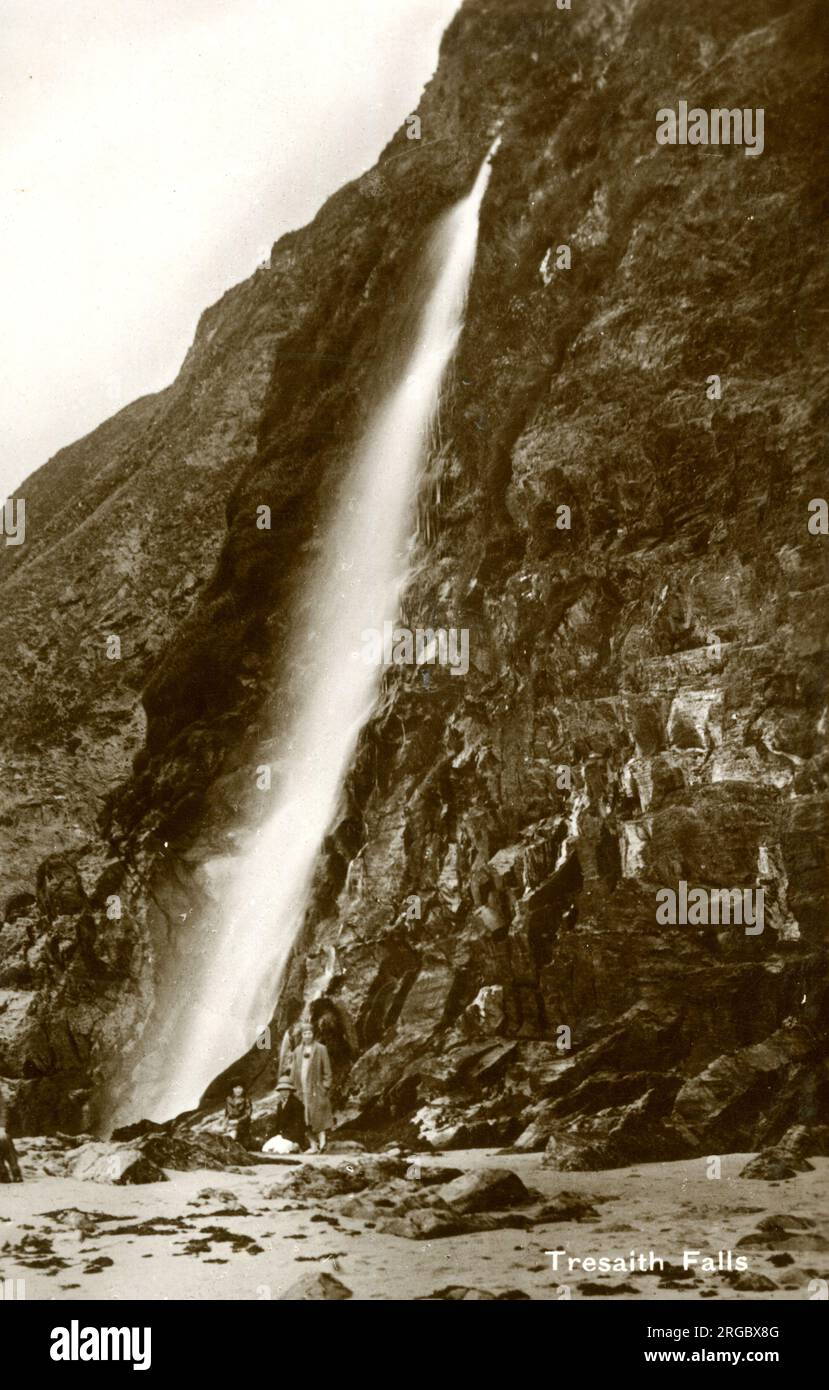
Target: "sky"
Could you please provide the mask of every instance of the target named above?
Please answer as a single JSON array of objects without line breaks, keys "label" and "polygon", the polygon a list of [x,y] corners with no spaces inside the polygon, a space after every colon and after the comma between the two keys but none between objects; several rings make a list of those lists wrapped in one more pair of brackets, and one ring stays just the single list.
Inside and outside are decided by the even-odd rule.
[{"label": "sky", "polygon": [[369,167],[418,99],[436,64],[439,40],[460,0],[0,0],[0,417],[0,499],[47,459],[140,395],[165,387],[177,374],[202,310],[257,267],[281,233],[305,224],[334,190]]}]

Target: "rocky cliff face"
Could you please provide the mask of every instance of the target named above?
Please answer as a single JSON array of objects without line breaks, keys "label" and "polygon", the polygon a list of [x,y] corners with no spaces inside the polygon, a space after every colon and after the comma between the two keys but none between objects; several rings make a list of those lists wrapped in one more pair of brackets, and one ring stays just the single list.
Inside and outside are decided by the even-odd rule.
[{"label": "rocky cliff face", "polygon": [[[435,215],[466,191],[496,131],[502,136],[485,202],[466,324],[420,504],[419,561],[404,607],[408,625],[468,628],[471,664],[464,678],[394,667],[357,752],[274,1019],[275,1041],[312,996],[337,1060],[339,1115],[362,1131],[415,1127],[439,1142],[510,1142],[548,1149],[553,1164],[594,1166],[765,1144],[826,1111],[826,537],[809,531],[809,501],[826,493],[819,447],[826,274],[819,258],[826,20],[819,5],[747,0],[668,11],[654,0],[573,0],[571,11],[540,3],[467,0],[444,39],[439,68],[420,105],[421,139],[400,131],[368,174],[333,197],[309,227],[278,242],[269,265],[206,313],[179,379],[163,396],[139,402],[47,465],[26,486],[30,540],[1,555],[7,704],[3,831],[11,899],[0,939],[0,1068],[23,1128],[87,1124],[129,1092],[131,1066],[164,1044],[165,1019],[210,906],[202,865],[265,809],[253,772],[271,757],[286,680],[279,655],[301,608],[305,567],[324,542],[326,507],[396,350],[395,313]],[[765,109],[765,150],[657,145],[656,112],[679,104]],[[688,888],[764,891],[765,928],[657,922],[657,893]],[[257,1049],[241,1064],[261,1091],[274,1082],[274,1059]],[[105,636],[122,634],[122,661],[106,660]],[[260,506],[271,508],[271,530],[256,526]]]}]

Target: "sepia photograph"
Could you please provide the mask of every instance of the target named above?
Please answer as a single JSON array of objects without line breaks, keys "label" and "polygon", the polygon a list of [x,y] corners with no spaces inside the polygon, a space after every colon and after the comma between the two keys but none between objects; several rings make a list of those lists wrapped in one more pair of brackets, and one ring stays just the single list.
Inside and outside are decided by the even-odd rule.
[{"label": "sepia photograph", "polygon": [[[0,1042],[0,1317],[36,1317],[42,1368],[95,1361],[170,1372],[176,1336],[216,1306],[226,1338],[261,1336],[263,1302],[541,1301],[558,1305],[549,1334],[601,1343],[610,1324],[628,1329],[628,1363],[776,1364],[827,1324],[811,1304],[829,1302],[829,557],[827,203],[829,8],[813,0],[0,0],[0,300],[4,363],[0,384]],[[202,1338],[192,1370],[220,1367]]]}]

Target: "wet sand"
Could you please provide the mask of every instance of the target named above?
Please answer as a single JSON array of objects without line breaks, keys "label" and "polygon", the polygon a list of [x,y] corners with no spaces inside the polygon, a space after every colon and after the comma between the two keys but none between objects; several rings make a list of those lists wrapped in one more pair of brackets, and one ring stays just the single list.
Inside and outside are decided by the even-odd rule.
[{"label": "wet sand", "polygon": [[[279,1187],[296,1168],[271,1166],[229,1172],[170,1173],[167,1183],[120,1187],[61,1177],[33,1177],[22,1185],[0,1186],[0,1276],[25,1282],[25,1298],[37,1300],[202,1299],[276,1299],[301,1276],[327,1271],[344,1283],[358,1300],[412,1300],[456,1284],[500,1294],[512,1289],[537,1301],[594,1296],[636,1299],[808,1299],[815,1296],[814,1279],[829,1280],[829,1159],[813,1159],[814,1171],[777,1183],[738,1178],[750,1155],[724,1155],[720,1179],[708,1179],[704,1159],[591,1173],[558,1173],[541,1167],[539,1155],[497,1155],[489,1149],[422,1156],[422,1164],[472,1170],[485,1166],[507,1167],[549,1199],[564,1190],[597,1198],[598,1218],[422,1241],[382,1234],[320,1202],[301,1210],[280,1210]],[[747,1257],[749,1274],[774,1281],[774,1289],[738,1290],[729,1272],[696,1270],[685,1280],[669,1272],[570,1272],[564,1256],[555,1275],[548,1251],[557,1247],[573,1257],[629,1258],[631,1250],[681,1266],[685,1249],[718,1259],[718,1250]],[[756,1231],[764,1217],[785,1215],[807,1220],[786,1261],[786,1237],[775,1249],[736,1247],[739,1239]],[[322,1167],[360,1161],[366,1155],[303,1156],[301,1162]],[[19,1146],[24,1177],[32,1173],[23,1140]]]}]

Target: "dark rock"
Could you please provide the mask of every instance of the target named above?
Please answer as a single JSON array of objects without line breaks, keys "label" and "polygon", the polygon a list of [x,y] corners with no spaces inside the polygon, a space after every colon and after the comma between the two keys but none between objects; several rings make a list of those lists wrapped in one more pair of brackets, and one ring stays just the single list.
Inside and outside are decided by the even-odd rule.
[{"label": "dark rock", "polygon": [[113,1130],[110,1137],[113,1142],[123,1142],[142,1138],[149,1134],[164,1134],[168,1132],[165,1126],[147,1119],[143,1119],[135,1123],[120,1127]]},{"label": "dark rock", "polygon": [[377,1222],[376,1229],[381,1232],[415,1240],[429,1240],[506,1229],[529,1230],[533,1222],[528,1215],[513,1212],[468,1214],[456,1213],[447,1208],[421,1207],[409,1211],[405,1216],[382,1219]]},{"label": "dark rock", "polygon": [[743,1292],[768,1292],[776,1290],[778,1286],[774,1281],[761,1274],[747,1271],[745,1272],[731,1272],[731,1277],[726,1276],[734,1289]]},{"label": "dark rock", "polygon": [[87,900],[77,868],[67,856],[55,854],[42,860],[37,870],[37,903],[44,917],[53,922],[61,915],[72,915],[82,912],[87,906]]},{"label": "dark rock", "polygon": [[427,1187],[432,1187],[447,1184],[464,1175],[463,1170],[447,1166],[426,1166],[416,1160],[408,1165],[404,1175],[407,1180],[417,1182]]},{"label": "dark rock", "polygon": [[518,1126],[515,1120],[493,1121],[480,1120],[468,1122],[461,1121],[443,1128],[429,1132],[429,1141],[436,1150],[459,1150],[479,1148],[494,1148],[507,1143],[516,1135]]},{"label": "dark rock", "polygon": [[586,1281],[578,1285],[579,1293],[585,1297],[609,1297],[637,1295],[640,1291],[628,1282],[624,1282],[617,1285]]},{"label": "dark rock", "polygon": [[427,1295],[418,1297],[413,1301],[522,1301],[529,1300],[530,1295],[518,1289],[507,1290],[496,1294],[484,1290],[462,1285],[451,1285]]},{"label": "dark rock", "polygon": [[798,1172],[811,1171],[813,1166],[805,1160],[794,1157],[790,1152],[777,1149],[770,1149],[759,1154],[747,1163],[740,1173],[739,1177],[776,1181],[787,1180],[797,1176]]},{"label": "dark rock", "polygon": [[639,1162],[656,1160],[669,1161],[687,1155],[690,1149],[687,1139],[662,1118],[665,1106],[665,1096],[657,1089],[646,1092],[628,1106],[605,1110],[596,1115],[581,1117],[568,1123],[559,1123],[547,1140],[543,1165],[561,1171],[592,1171],[627,1166]]},{"label": "dark rock", "polygon": [[279,1296],[280,1301],[324,1301],[345,1300],[352,1297],[352,1291],[343,1283],[332,1275],[324,1272],[304,1275]]},{"label": "dark rock", "polygon": [[257,1159],[229,1136],[194,1132],[190,1131],[169,1133],[153,1131],[138,1139],[136,1143],[143,1153],[158,1166],[180,1171],[192,1171],[204,1168],[228,1170],[232,1168],[256,1166]]},{"label": "dark rock", "polygon": [[81,1231],[85,1235],[90,1235],[97,1230],[98,1224],[116,1221],[122,1219],[111,1214],[99,1212],[88,1212],[75,1208],[68,1208],[42,1213],[44,1217],[70,1228]]},{"label": "dark rock", "polygon": [[369,1188],[378,1191],[391,1181],[404,1178],[409,1165],[405,1160],[386,1157],[365,1159],[356,1155],[354,1161],[323,1167],[302,1167],[290,1176],[286,1182],[268,1191],[264,1196],[272,1200],[299,1198],[310,1200],[323,1199],[361,1192]]},{"label": "dark rock", "polygon": [[[193,1171],[206,1168],[234,1170],[255,1165],[256,1160],[235,1141],[224,1135],[200,1134],[189,1131],[171,1133],[153,1126],[134,1139],[123,1142],[94,1142],[83,1145],[71,1155],[71,1170],[78,1176],[89,1176],[102,1181],[110,1180],[105,1173],[117,1171],[122,1163],[128,1163],[129,1172],[161,1174],[161,1177],[129,1178],[125,1181],[154,1181],[163,1179],[162,1170]],[[76,1171],[79,1166],[85,1172]]]},{"label": "dark rock", "polygon": [[471,1213],[498,1210],[527,1204],[531,1199],[531,1195],[519,1177],[511,1170],[493,1167],[463,1174],[437,1190],[437,1196],[451,1210],[461,1213]]},{"label": "dark rock", "polygon": [[829,1239],[818,1232],[811,1232],[754,1233],[740,1238],[737,1242],[737,1248],[758,1248],[784,1252],[823,1251],[829,1250]]},{"label": "dark rock", "polygon": [[558,1223],[596,1219],[599,1214],[591,1199],[580,1193],[565,1191],[560,1191],[552,1201],[544,1203],[534,1214],[535,1224]]},{"label": "dark rock", "polygon": [[116,1185],[131,1185],[167,1181],[166,1175],[139,1147],[101,1142],[94,1142],[83,1145],[72,1152],[69,1169],[71,1176],[89,1181],[106,1182]]},{"label": "dark rock", "polygon": [[829,1156],[829,1125],[807,1125],[799,1124],[789,1128],[774,1147],[782,1155],[791,1155],[793,1159],[803,1159],[814,1156]]},{"label": "dark rock", "polygon": [[784,1092],[794,1084],[801,1072],[803,1061],[815,1052],[815,1041],[806,1029],[783,1027],[764,1041],[719,1058],[682,1086],[676,1097],[672,1117],[673,1123],[697,1143],[716,1149],[728,1145],[733,1148],[741,1137],[751,1135],[771,1090]]},{"label": "dark rock", "polygon": [[[368,1172],[339,1173],[330,1169],[305,1170],[308,1176],[298,1174],[289,1181],[291,1193],[335,1200],[340,1215],[365,1222],[368,1227],[409,1239],[436,1239],[456,1235],[510,1228],[526,1230],[548,1218],[545,1207],[539,1210],[529,1205],[535,1198],[513,1172],[501,1168],[458,1175],[451,1170],[421,1170],[419,1179],[380,1170],[379,1181],[368,1183]],[[386,1169],[393,1160],[381,1160]],[[271,1195],[284,1195],[282,1188]]]},{"label": "dark rock", "polygon": [[12,923],[22,918],[28,919],[33,915],[33,911],[37,906],[37,900],[32,893],[23,891],[13,894],[6,899],[3,911],[3,920],[7,923]]},{"label": "dark rock", "polygon": [[238,1199],[235,1194],[231,1190],[219,1188],[208,1187],[199,1190],[193,1203],[208,1202],[217,1202],[226,1206],[238,1205]]},{"label": "dark rock", "polygon": [[755,1232],[740,1239],[736,1244],[740,1247],[757,1248],[782,1252],[769,1258],[772,1264],[783,1266],[794,1263],[790,1251],[829,1250],[829,1240],[815,1229],[815,1222],[810,1218],[786,1214],[776,1214],[763,1218],[759,1223]]},{"label": "dark rock", "polygon": [[414,1240],[429,1240],[449,1237],[474,1232],[481,1229],[475,1220],[469,1219],[444,1211],[437,1211],[429,1209],[415,1209],[404,1216],[381,1219],[376,1223],[376,1229],[380,1232]]},{"label": "dark rock", "polygon": [[757,1230],[775,1233],[779,1233],[783,1231],[809,1230],[814,1228],[815,1222],[810,1218],[787,1214],[774,1214],[766,1217],[757,1223]]},{"label": "dark rock", "polygon": [[686,1281],[693,1282],[695,1277],[695,1273],[693,1269],[687,1269],[683,1266],[678,1265],[666,1260],[660,1273],[664,1279],[669,1279],[673,1281]]}]

